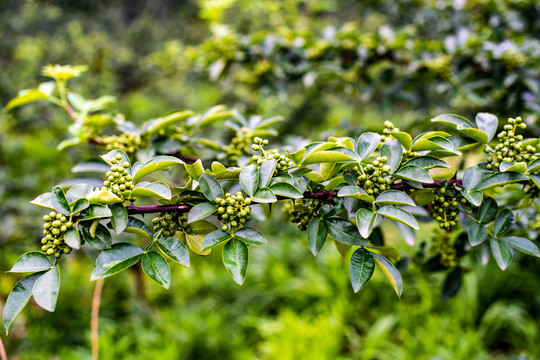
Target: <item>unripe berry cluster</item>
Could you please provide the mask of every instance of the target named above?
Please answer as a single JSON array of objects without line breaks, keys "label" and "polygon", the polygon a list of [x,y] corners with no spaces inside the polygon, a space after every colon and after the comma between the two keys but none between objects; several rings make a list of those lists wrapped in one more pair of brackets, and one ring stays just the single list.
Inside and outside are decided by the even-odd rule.
[{"label": "unripe berry cluster", "polygon": [[312,203],[305,202],[305,201],[300,199],[293,202],[287,202],[282,211],[287,214],[289,218],[292,223],[296,223],[299,230],[303,231],[307,230],[309,223],[315,214],[314,213],[314,207]]},{"label": "unripe berry cluster", "polygon": [[142,146],[142,142],[140,136],[135,133],[127,133],[127,132],[119,135],[103,136],[102,139],[105,144],[107,150],[119,149],[127,153],[130,157],[135,154],[138,148]]},{"label": "unripe berry cluster", "polygon": [[390,136],[392,132],[399,132],[400,130],[399,128],[395,127],[395,125],[389,121],[385,121],[384,124],[385,128],[383,130],[383,134],[381,138],[381,142],[385,142],[389,140],[390,140]]},{"label": "unripe berry cluster", "polygon": [[500,164],[503,162],[521,162],[523,161],[528,163],[537,159],[535,147],[530,145],[525,146],[523,143],[523,135],[516,135],[517,129],[524,129],[527,127],[520,117],[514,118],[516,119],[510,118],[501,132],[497,135],[499,143],[493,149],[487,145],[486,146],[484,151],[491,155],[487,160],[488,164],[485,166],[489,170],[499,170]]},{"label": "unripe berry cluster", "polygon": [[157,217],[152,219],[153,229],[154,233],[158,233],[161,229],[162,231],[161,235],[169,237],[173,236],[180,227],[178,222],[173,214],[167,213],[159,213]]},{"label": "unripe berry cluster", "polygon": [[432,240],[432,244],[435,250],[441,257],[441,264],[447,268],[454,267],[458,265],[457,260],[457,252],[455,246],[455,241],[451,238],[449,233],[446,233],[441,236],[435,236]]},{"label": "unripe berry cluster", "polygon": [[291,166],[292,162],[286,155],[279,154],[278,150],[272,150],[271,152],[267,153],[264,151],[263,146],[268,144],[268,140],[264,140],[258,137],[254,137],[254,143],[252,146],[252,150],[261,152],[261,155],[256,155],[252,157],[252,162],[256,164],[258,168],[265,162],[276,158],[277,163],[275,173],[286,172],[289,168]]},{"label": "unripe berry cluster", "polygon": [[466,204],[467,200],[464,198],[454,189],[445,185],[435,190],[435,196],[432,202],[432,216],[439,224],[440,228],[447,231],[451,231],[457,224],[459,220],[459,204]]},{"label": "unripe berry cluster", "polygon": [[222,228],[223,231],[229,231],[229,225],[233,228],[244,224],[252,219],[251,212],[251,199],[244,197],[241,192],[238,192],[233,195],[229,193],[225,193],[225,199],[221,198],[216,198],[215,203],[217,207],[218,205],[217,214],[218,219],[223,223]]},{"label": "unripe berry cluster", "polygon": [[57,213],[53,211],[43,217],[44,222],[43,229],[44,237],[41,239],[42,249],[47,255],[54,255],[57,259],[63,254],[69,254],[72,249],[64,241],[64,235],[73,225],[71,221],[65,215]]},{"label": "unripe berry cluster", "polygon": [[[384,191],[389,189],[392,181],[390,178],[385,178],[389,173],[391,169],[390,165],[385,165],[388,159],[385,155],[381,157],[377,157],[375,161],[371,164],[367,164],[364,168],[364,173],[359,175],[357,183],[358,186],[366,191],[370,195],[377,195]],[[355,170],[359,170],[356,167]]]},{"label": "unripe berry cluster", "polygon": [[122,157],[119,153],[116,157],[110,160],[111,164],[111,169],[106,173],[107,179],[103,183],[102,190],[107,190],[111,192],[117,196],[121,199],[125,201],[132,201],[135,199],[131,196],[131,192],[133,188],[132,176],[130,175],[128,170],[129,166],[130,166],[128,162],[120,163],[122,161]]},{"label": "unripe berry cluster", "polygon": [[231,141],[230,145],[224,147],[227,154],[228,159],[233,163],[237,162],[239,157],[248,154],[250,149],[251,141],[252,131],[244,127],[242,127],[240,131],[237,132],[235,137]]}]

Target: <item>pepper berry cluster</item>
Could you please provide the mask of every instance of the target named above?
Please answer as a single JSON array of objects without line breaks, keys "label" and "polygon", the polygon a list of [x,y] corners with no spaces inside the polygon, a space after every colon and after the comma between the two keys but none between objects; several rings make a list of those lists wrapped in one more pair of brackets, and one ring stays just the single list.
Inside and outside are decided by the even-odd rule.
[{"label": "pepper berry cluster", "polygon": [[445,233],[441,236],[436,236],[432,238],[433,245],[436,251],[441,257],[440,261],[442,265],[448,268],[457,266],[457,251],[455,247],[455,241],[450,237],[450,233]]},{"label": "pepper berry cluster", "polygon": [[218,205],[217,214],[218,219],[223,223],[222,228],[223,231],[229,231],[229,226],[233,228],[237,227],[241,224],[244,224],[252,219],[251,212],[251,199],[244,197],[241,192],[238,192],[233,195],[229,193],[225,193],[225,199],[221,198],[216,198],[215,203],[217,207]]},{"label": "pepper berry cluster", "polygon": [[254,137],[254,143],[252,146],[252,150],[261,152],[261,155],[254,155],[252,158],[252,162],[256,164],[259,168],[264,162],[274,159],[277,161],[275,172],[276,173],[286,172],[291,165],[292,161],[285,155],[279,154],[278,150],[272,150],[271,152],[267,153],[264,151],[263,146],[268,144],[268,140],[262,139],[258,137]]},{"label": "pepper berry cluster", "polygon": [[282,211],[288,215],[291,222],[296,223],[299,230],[303,231],[307,230],[309,223],[314,216],[314,206],[312,202],[306,202],[302,199],[298,199],[293,202],[287,202]]},{"label": "pepper berry cluster", "polygon": [[251,142],[252,131],[247,128],[243,127],[237,132],[235,137],[231,140],[231,144],[225,147],[226,154],[228,159],[233,163],[237,162],[239,157],[248,154]]},{"label": "pepper berry cluster", "polygon": [[440,228],[449,232],[456,226],[459,219],[459,213],[460,211],[459,207],[460,201],[463,205],[467,203],[466,199],[460,196],[456,189],[448,187],[446,183],[435,191],[435,195],[432,203],[432,216],[439,224]]},{"label": "pepper berry cluster", "polygon": [[154,233],[158,233],[161,229],[162,231],[161,235],[169,237],[173,236],[180,227],[178,222],[172,214],[168,213],[159,213],[158,216],[152,219]]},{"label": "pepper berry cluster", "polygon": [[111,150],[118,149],[123,151],[130,156],[134,155],[138,148],[142,146],[142,141],[139,135],[135,133],[126,133],[128,132],[118,135],[104,136],[101,138],[105,145],[107,150]]},{"label": "pepper berry cluster", "polygon": [[384,124],[383,134],[381,137],[381,142],[385,142],[390,140],[391,133],[394,132],[399,132],[400,130],[399,128],[395,127],[395,126],[392,122],[388,121],[385,121]]},{"label": "pepper berry cluster", "polygon": [[133,201],[135,199],[131,196],[131,192],[133,188],[132,177],[129,173],[129,163],[125,162],[120,164],[122,157],[119,153],[116,157],[110,160],[111,164],[111,169],[106,173],[107,179],[103,182],[103,186],[102,190],[107,190],[111,192],[123,200]]},{"label": "pepper berry cluster", "polygon": [[509,118],[507,123],[501,132],[497,135],[499,142],[493,149],[487,145],[484,150],[486,153],[491,155],[487,160],[486,170],[499,170],[500,164],[503,162],[519,162],[523,161],[528,162],[533,161],[537,159],[535,146],[529,145],[523,145],[523,135],[516,135],[517,129],[524,129],[528,126],[522,121],[521,117],[514,118]]},{"label": "pepper berry cluster", "polygon": [[[364,173],[358,176],[357,185],[366,191],[370,195],[377,195],[384,191],[389,189],[392,181],[390,178],[385,178],[389,173],[391,169],[390,165],[385,165],[388,159],[385,155],[381,157],[377,157],[375,161],[371,164],[367,164],[364,168]],[[354,170],[358,171],[357,166]]]},{"label": "pepper berry cluster", "polygon": [[41,238],[42,250],[48,255],[54,255],[57,259],[63,254],[69,254],[72,249],[64,241],[64,235],[73,225],[70,219],[68,219],[65,215],[57,213],[53,211],[43,217],[44,222],[43,229],[44,227],[43,233],[45,237]]}]

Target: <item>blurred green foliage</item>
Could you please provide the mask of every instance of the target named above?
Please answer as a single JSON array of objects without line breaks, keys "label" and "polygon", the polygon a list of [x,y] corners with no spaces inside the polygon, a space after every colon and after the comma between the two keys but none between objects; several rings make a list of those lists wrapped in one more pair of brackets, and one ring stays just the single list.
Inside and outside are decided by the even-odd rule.
[{"label": "blurred green foliage", "polygon": [[[100,321],[100,353],[102,359],[135,359],[161,357],[165,359],[299,359],[309,357],[315,359],[531,359],[540,357],[540,297],[539,262],[524,258],[502,273],[493,263],[469,273],[459,296],[443,303],[440,299],[440,276],[427,275],[412,265],[403,277],[408,290],[399,303],[382,278],[376,278],[357,296],[351,290],[346,268],[338,252],[329,247],[315,260],[297,233],[287,230],[271,235],[267,251],[254,251],[249,279],[239,288],[221,268],[219,255],[194,259],[191,270],[174,267],[174,286],[169,292],[140,278],[134,270],[105,281]],[[245,82],[212,83],[193,69],[193,55],[198,63],[209,64],[217,59],[197,58],[197,51],[219,45],[226,50],[228,42],[215,40],[225,23],[235,45],[246,33],[256,45],[268,32],[281,31],[290,35],[300,31],[316,40],[327,25],[342,30],[344,22],[357,21],[360,32],[375,33],[383,24],[402,29],[414,22],[420,32],[431,32],[434,25],[449,27],[433,36],[449,36],[465,22],[475,25],[474,34],[500,43],[509,38],[520,46],[540,33],[536,1],[475,0],[462,2],[467,19],[455,18],[448,1],[367,1],[363,2],[244,0],[159,1],[82,2],[71,0],[0,1],[0,66],[0,104],[5,104],[21,89],[40,82],[40,68],[48,63],[88,64],[90,75],[73,81],[74,89],[93,97],[108,93],[120,96],[118,110],[136,123],[184,106],[200,111],[218,103],[243,106],[249,112],[259,111],[268,115],[283,114],[289,119],[282,130],[292,131],[291,122],[302,123],[297,132],[320,134],[330,127],[350,133],[383,125],[382,119],[389,119],[406,129],[435,110],[460,107],[426,89],[412,107],[406,97],[377,95],[362,101],[358,92],[340,88],[292,86],[289,90],[267,91],[272,82],[262,81],[261,91],[252,92]],[[61,152],[56,150],[70,121],[61,111],[38,103],[0,116],[0,231],[0,270],[7,270],[19,254],[39,237],[41,223],[34,221],[42,214],[27,202],[69,176],[73,159],[92,158],[95,153],[91,145]],[[11,336],[3,339],[10,357],[24,359],[90,359],[90,310],[93,285],[88,280],[92,265],[81,251],[62,274],[63,290],[56,313],[45,313],[35,305],[26,310]],[[538,97],[525,104],[519,98],[467,106],[472,95],[465,92],[465,111],[487,110],[513,115],[523,110],[536,119]],[[525,77],[517,82],[532,92],[539,79],[527,77],[531,69],[538,75],[538,63],[527,57],[515,73]],[[385,61],[375,71],[372,91],[394,86],[396,78],[382,76],[391,66]],[[12,274],[0,277],[0,297],[4,300],[16,280]],[[491,92],[506,86],[501,81],[480,96],[481,101],[496,99]],[[403,247],[411,256],[419,248]]]}]

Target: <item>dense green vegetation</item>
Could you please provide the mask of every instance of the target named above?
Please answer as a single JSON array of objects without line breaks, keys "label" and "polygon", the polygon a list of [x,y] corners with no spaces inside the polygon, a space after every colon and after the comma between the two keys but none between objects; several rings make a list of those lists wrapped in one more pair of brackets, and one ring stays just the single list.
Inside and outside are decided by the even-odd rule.
[{"label": "dense green vegetation", "polygon": [[[210,127],[200,134],[180,125],[152,131],[151,153],[139,153],[123,148],[131,157],[146,159],[158,152],[207,159],[218,150],[216,159],[229,166],[246,160],[235,151],[251,145],[254,136],[269,137],[271,143],[293,152],[305,145],[304,138],[323,140],[330,136],[357,136],[367,130],[381,133],[386,119],[415,136],[434,127],[426,120],[448,110],[473,118],[479,110],[499,114],[500,131],[506,117],[521,115],[529,127],[521,133],[534,139],[537,135],[539,72],[537,5],[531,1],[465,1],[461,7],[451,2],[416,1],[409,10],[398,2],[368,1],[361,4],[264,0],[255,3],[242,1],[162,2],[158,6],[145,2],[97,3],[91,7],[75,2],[24,1],[0,3],[1,30],[12,35],[1,45],[0,101],[11,109],[0,116],[0,207],[5,219],[0,225],[1,269],[8,271],[22,252],[38,248],[43,212],[27,202],[57,184],[102,183],[101,176],[70,171],[82,159],[96,160],[97,155],[122,144],[118,135],[148,119],[162,118],[173,109],[188,108],[199,114],[220,103],[227,106],[214,109],[218,117],[237,119],[240,125]],[[406,288],[399,302],[379,271],[358,295],[352,292],[347,270],[352,250],[345,258],[328,243],[315,259],[308,249],[306,235],[287,224],[277,233],[275,225],[287,223],[277,204],[272,221],[256,223],[269,243],[263,248],[251,248],[249,275],[241,288],[229,279],[221,263],[220,251],[203,258],[191,253],[191,270],[172,266],[170,292],[147,280],[139,267],[105,280],[100,327],[100,358],[141,358],[159,354],[168,358],[302,358],[307,353],[316,358],[432,358],[454,359],[540,357],[538,312],[540,302],[537,259],[516,254],[509,268],[504,254],[488,262],[489,245],[458,260],[464,283],[457,298],[445,299],[453,293],[442,285],[447,274],[425,272],[456,267],[441,260],[434,229],[420,233],[407,245],[387,220],[382,227],[385,244],[399,247],[405,260],[397,264]],[[45,313],[32,302],[4,340],[9,355],[31,358],[90,358],[90,310],[93,285],[87,281],[98,252],[87,246],[62,259],[62,290],[55,313]],[[98,112],[113,116],[94,118],[81,130],[69,125],[74,119],[42,101],[20,107],[8,104],[18,91],[48,80],[38,74],[46,63],[87,64],[88,72],[69,81],[70,89],[91,99],[112,93],[119,99],[103,98]],[[514,227],[521,236],[537,239],[535,184],[525,187],[532,200]],[[247,119],[282,115],[286,121],[271,124],[287,137],[263,127],[244,133],[240,114],[228,111],[238,107]],[[520,186],[506,186],[504,191],[487,191],[503,206],[522,198]],[[453,169],[464,169],[486,159],[478,146],[466,164],[448,160]],[[19,277],[7,273],[0,278],[0,292],[4,300]],[[85,103],[72,96],[69,100],[80,117]],[[466,234],[451,241],[469,251]],[[534,167],[518,167],[511,172],[534,174]],[[507,163],[534,160],[514,157],[502,160]],[[435,175],[444,178],[454,175],[448,172]],[[114,116],[121,112],[129,122]]]}]

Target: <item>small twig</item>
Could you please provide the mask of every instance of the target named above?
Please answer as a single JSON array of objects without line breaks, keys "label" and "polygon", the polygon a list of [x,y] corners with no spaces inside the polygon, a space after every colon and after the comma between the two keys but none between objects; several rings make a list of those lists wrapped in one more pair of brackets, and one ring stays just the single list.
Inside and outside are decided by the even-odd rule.
[{"label": "small twig", "polygon": [[4,345],[2,340],[0,336],[0,359],[3,360],[8,360]]},{"label": "small twig", "polygon": [[99,356],[99,332],[98,334],[99,326],[99,310],[101,297],[103,286],[103,279],[97,279],[95,289],[92,302],[91,319],[91,335],[92,357],[93,360],[98,360]]}]

